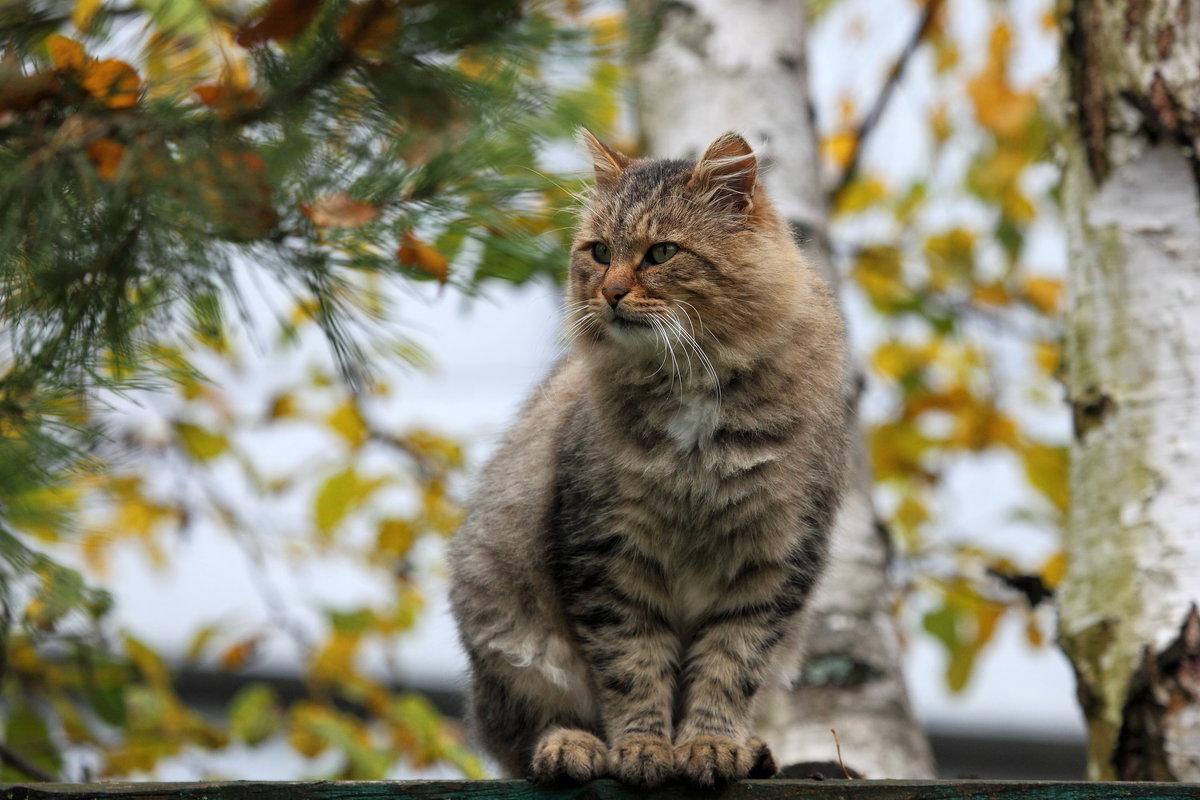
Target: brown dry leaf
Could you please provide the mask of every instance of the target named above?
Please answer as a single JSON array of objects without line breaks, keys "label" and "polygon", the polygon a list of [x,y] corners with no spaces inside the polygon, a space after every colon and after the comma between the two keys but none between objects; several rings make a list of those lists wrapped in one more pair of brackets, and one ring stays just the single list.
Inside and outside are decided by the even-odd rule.
[{"label": "brown dry leaf", "polygon": [[315,226],[324,228],[353,229],[373,221],[378,215],[379,210],[376,206],[355,200],[342,190],[329,195],[320,196],[311,204],[301,204],[300,209]]},{"label": "brown dry leaf", "polygon": [[273,40],[285,42],[294,38],[304,30],[316,14],[321,4],[320,0],[272,0],[259,16],[241,27],[234,37],[237,44],[247,48]]},{"label": "brown dry leaf", "polygon": [[81,82],[84,89],[92,96],[103,101],[109,108],[128,108],[137,104],[139,96],[140,80],[133,68],[125,62],[117,59],[108,59],[101,61],[89,63],[83,72]]},{"label": "brown dry leaf", "polygon": [[255,90],[241,88],[227,84],[206,84],[195,87],[193,91],[204,105],[214,109],[223,117],[227,119],[244,110],[256,107],[262,98]]},{"label": "brown dry leaf", "polygon": [[110,180],[114,179],[121,164],[125,151],[125,146],[119,142],[109,138],[100,138],[89,143],[86,148],[87,156],[95,167],[98,175],[105,180]]},{"label": "brown dry leaf", "polygon": [[47,38],[47,46],[52,62],[57,70],[61,71],[82,70],[87,64],[89,59],[85,53],[83,47],[80,43],[59,34],[54,34]]},{"label": "brown dry leaf", "polygon": [[442,254],[433,247],[421,240],[410,231],[405,231],[401,245],[397,250],[396,255],[397,259],[402,265],[414,268],[435,278],[441,283],[445,283],[449,275],[449,262]]},{"label": "brown dry leaf", "polygon": [[22,112],[36,107],[46,100],[55,96],[61,90],[61,82],[53,72],[45,71],[23,76],[16,67],[10,68],[0,62],[0,112]]},{"label": "brown dry leaf", "polygon": [[400,22],[400,9],[395,5],[376,2],[351,4],[338,22],[338,31],[344,43],[358,54],[367,57],[379,57],[390,41],[394,40],[399,30]]},{"label": "brown dry leaf", "polygon": [[225,671],[237,671],[246,666],[255,654],[259,641],[259,637],[251,637],[234,644],[223,653],[220,659],[220,666]]}]

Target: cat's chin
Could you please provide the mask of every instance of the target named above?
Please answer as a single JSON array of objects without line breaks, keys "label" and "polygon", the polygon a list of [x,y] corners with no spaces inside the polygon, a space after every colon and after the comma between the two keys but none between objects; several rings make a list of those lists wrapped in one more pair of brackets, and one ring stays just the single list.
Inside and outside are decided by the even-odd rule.
[{"label": "cat's chin", "polygon": [[624,346],[640,347],[657,345],[660,339],[655,329],[649,322],[624,316],[614,315],[606,324],[606,330],[613,341]]}]

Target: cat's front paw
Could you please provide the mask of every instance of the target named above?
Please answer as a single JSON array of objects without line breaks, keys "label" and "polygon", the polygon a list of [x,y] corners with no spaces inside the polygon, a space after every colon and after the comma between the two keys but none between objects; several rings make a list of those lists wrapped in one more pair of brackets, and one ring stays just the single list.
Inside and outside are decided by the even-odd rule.
[{"label": "cat's front paw", "polygon": [[531,779],[537,784],[552,784],[568,782],[582,783],[603,776],[607,750],[602,740],[592,734],[582,730],[563,728],[555,728],[544,734],[535,747],[531,763]]},{"label": "cat's front paw", "polygon": [[625,784],[646,787],[655,787],[675,777],[674,756],[670,740],[663,736],[641,735],[634,735],[618,739],[608,753],[608,769],[612,777]]},{"label": "cat's front paw", "polygon": [[675,747],[675,764],[679,774],[689,782],[702,787],[720,786],[747,777],[755,763],[756,753],[734,740],[717,736],[698,736],[682,742]]},{"label": "cat's front paw", "polygon": [[779,766],[766,742],[756,736],[747,741],[747,747],[751,752],[752,764],[748,777],[759,779],[771,778],[779,773]]}]

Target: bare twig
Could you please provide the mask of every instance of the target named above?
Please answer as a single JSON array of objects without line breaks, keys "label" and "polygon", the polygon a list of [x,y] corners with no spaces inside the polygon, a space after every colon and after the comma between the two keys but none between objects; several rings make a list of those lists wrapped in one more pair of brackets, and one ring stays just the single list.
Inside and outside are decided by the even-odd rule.
[{"label": "bare twig", "polygon": [[927,0],[925,7],[906,45],[891,68],[874,103],[855,129],[852,150],[843,173],[830,193],[831,202],[837,199],[845,190],[857,173],[865,142],[875,128],[912,56],[928,32],[939,10],[943,4],[943,0]]},{"label": "bare twig", "polygon": [[835,729],[830,729],[834,739],[839,767],[841,768],[846,779],[850,780],[853,779],[850,773],[843,762],[840,744],[840,740]]},{"label": "bare twig", "polygon": [[28,776],[42,782],[55,782],[59,780],[57,776],[32,763],[19,754],[0,741],[0,763],[7,765]]}]

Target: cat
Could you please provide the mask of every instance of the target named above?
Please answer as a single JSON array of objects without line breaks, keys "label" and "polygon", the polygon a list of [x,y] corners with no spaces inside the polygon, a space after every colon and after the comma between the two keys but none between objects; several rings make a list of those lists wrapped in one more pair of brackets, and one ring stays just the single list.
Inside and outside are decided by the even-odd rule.
[{"label": "cat", "polygon": [[741,135],[718,137],[697,161],[632,159],[580,131],[595,171],[595,189],[584,208],[571,251],[566,310],[574,344],[532,395],[480,477],[465,523],[450,544],[451,604],[471,666],[469,725],[506,774],[542,783],[581,782],[604,776],[647,788],[678,779],[707,787],[774,770],[769,750],[751,731],[755,702],[769,684],[789,681],[798,667],[805,610],[827,557],[828,539],[845,476],[849,394],[842,318],[829,288],[801,253],[786,222],[764,194],[756,156]]}]

